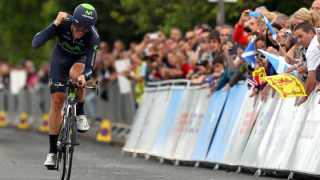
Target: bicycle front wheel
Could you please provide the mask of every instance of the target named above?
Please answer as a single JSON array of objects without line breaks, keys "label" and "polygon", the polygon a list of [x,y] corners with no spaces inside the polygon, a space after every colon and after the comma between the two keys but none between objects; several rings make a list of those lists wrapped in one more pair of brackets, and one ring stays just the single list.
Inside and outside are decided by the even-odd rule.
[{"label": "bicycle front wheel", "polygon": [[68,180],[70,179],[71,175],[72,164],[73,156],[75,141],[75,135],[76,131],[75,126],[75,111],[74,107],[71,107],[70,110],[68,117],[69,121],[68,125],[67,138],[67,143],[65,147],[65,171],[67,179]]}]

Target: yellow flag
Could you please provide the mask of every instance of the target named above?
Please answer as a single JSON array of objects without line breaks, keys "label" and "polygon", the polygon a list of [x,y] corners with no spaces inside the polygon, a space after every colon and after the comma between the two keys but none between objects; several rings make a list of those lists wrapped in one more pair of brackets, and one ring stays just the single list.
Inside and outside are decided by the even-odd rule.
[{"label": "yellow flag", "polygon": [[300,81],[295,77],[291,75],[278,75],[274,76],[269,76],[262,78],[265,80],[276,90],[277,90],[280,95],[282,99],[284,99],[292,97],[303,96],[307,96],[304,88]]},{"label": "yellow flag", "polygon": [[265,68],[263,67],[261,67],[257,70],[252,72],[253,80],[256,81],[257,84],[260,85],[263,83],[265,83],[264,79],[262,78],[267,76],[266,75]]}]

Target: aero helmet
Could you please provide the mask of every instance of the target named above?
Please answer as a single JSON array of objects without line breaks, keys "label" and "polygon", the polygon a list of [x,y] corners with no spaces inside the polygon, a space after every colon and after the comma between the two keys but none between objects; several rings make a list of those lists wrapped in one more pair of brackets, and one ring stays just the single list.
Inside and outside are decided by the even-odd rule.
[{"label": "aero helmet", "polygon": [[78,5],[75,10],[73,14],[73,20],[77,23],[81,25],[86,27],[90,27],[94,26],[97,20],[97,13],[95,9],[92,5],[85,3]]}]

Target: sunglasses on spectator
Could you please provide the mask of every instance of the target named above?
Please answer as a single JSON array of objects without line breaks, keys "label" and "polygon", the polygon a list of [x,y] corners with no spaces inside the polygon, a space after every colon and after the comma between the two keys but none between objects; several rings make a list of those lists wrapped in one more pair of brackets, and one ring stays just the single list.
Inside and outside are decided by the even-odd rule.
[{"label": "sunglasses on spectator", "polygon": [[192,36],[188,38],[185,38],[186,41],[187,39],[187,41],[194,38],[194,36]]},{"label": "sunglasses on spectator", "polygon": [[86,33],[91,29],[88,27],[86,27],[78,23],[74,20],[73,19],[73,23],[72,23],[76,31],[80,33]]}]

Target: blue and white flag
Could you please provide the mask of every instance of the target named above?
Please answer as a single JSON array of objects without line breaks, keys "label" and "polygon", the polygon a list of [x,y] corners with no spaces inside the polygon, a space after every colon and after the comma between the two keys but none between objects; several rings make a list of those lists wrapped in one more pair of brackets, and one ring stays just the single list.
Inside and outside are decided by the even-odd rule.
[{"label": "blue and white flag", "polygon": [[286,62],[284,57],[274,54],[270,53],[271,52],[264,51],[260,49],[258,49],[269,61],[272,65],[278,74],[284,73],[288,67],[289,67],[293,66],[291,65]]},{"label": "blue and white flag", "polygon": [[255,42],[255,38],[253,38],[248,45],[244,51],[241,56],[245,59],[252,68],[254,68],[255,63],[256,63],[255,59],[255,55],[256,57],[258,53],[256,50],[255,45],[254,47]]},{"label": "blue and white flag", "polygon": [[263,20],[267,26],[272,35],[273,40],[277,42],[277,34],[275,30],[274,30],[266,17],[260,12],[260,14]]}]

